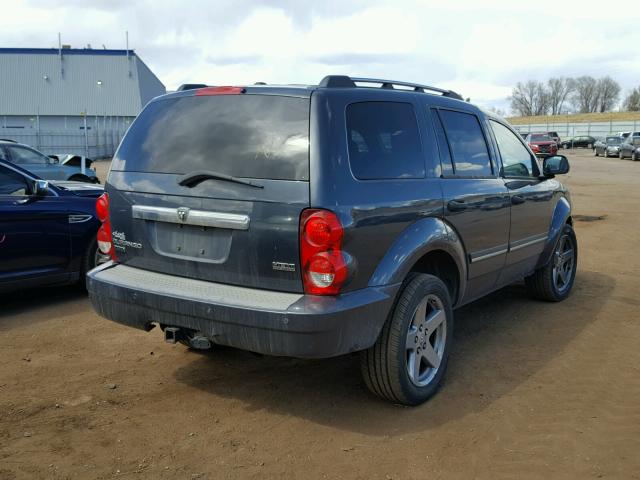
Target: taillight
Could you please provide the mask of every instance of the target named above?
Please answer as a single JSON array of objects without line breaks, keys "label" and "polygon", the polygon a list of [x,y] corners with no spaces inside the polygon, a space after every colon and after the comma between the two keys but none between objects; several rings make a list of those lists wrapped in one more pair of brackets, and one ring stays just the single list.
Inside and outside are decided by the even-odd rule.
[{"label": "taillight", "polygon": [[302,212],[300,222],[300,248],[303,282],[305,293],[320,295],[333,295],[338,294],[348,275],[348,268],[342,250],[343,228],[336,214],[328,210],[308,209]]},{"label": "taillight", "polygon": [[109,215],[109,197],[107,193],[103,193],[96,202],[96,214],[98,218],[102,223],[97,233],[97,238],[98,248],[100,252],[111,257],[112,260],[117,260],[114,247],[112,241],[112,233]]}]

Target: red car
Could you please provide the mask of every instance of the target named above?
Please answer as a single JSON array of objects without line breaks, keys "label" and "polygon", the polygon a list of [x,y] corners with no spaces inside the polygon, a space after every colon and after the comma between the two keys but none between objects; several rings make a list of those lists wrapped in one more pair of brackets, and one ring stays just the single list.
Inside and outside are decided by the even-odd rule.
[{"label": "red car", "polygon": [[529,146],[536,156],[547,157],[556,155],[558,148],[557,144],[550,136],[545,133],[529,133],[525,139]]}]

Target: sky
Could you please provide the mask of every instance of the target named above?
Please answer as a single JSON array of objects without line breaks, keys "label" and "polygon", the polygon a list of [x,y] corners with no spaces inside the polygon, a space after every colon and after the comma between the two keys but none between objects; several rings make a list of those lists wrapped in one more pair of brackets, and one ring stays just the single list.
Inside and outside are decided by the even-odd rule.
[{"label": "sky", "polygon": [[633,0],[602,1],[442,0],[365,1],[359,0],[294,1],[258,0],[0,0],[4,3],[0,47],[57,47],[57,35],[60,31],[63,43],[79,49],[89,44],[94,48],[125,48],[125,31],[129,31],[129,44],[171,91],[183,83],[204,83],[214,85],[239,85],[257,82],[317,84],[328,73],[408,81],[452,89],[482,106],[508,111],[507,99],[515,82],[532,79],[544,81],[553,76],[609,75],[621,84],[624,93],[640,84],[640,9]]}]

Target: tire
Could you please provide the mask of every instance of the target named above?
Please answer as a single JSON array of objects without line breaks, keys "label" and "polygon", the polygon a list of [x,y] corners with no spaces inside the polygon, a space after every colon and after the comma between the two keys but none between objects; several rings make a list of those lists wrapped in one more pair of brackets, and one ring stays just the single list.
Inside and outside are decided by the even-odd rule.
[{"label": "tire", "polygon": [[623,159],[624,158],[622,150],[620,150],[618,154],[619,159]]},{"label": "tire", "polygon": [[[367,350],[361,352],[361,371],[367,387],[376,395],[391,402],[411,406],[423,403],[436,393],[442,383],[446,369],[453,336],[453,313],[448,289],[440,279],[431,275],[417,274],[408,278],[375,344]],[[421,316],[420,311],[424,312],[425,317]],[[414,343],[410,344],[412,338]]]},{"label": "tire", "polygon": [[638,160],[636,152],[634,151],[631,156],[631,160],[633,161],[637,161]]},{"label": "tire", "polygon": [[86,176],[78,174],[76,174],[71,176],[68,180],[71,181],[75,181],[87,183],[95,183],[93,180]]},{"label": "tire", "polygon": [[578,246],[576,237],[573,229],[569,224],[565,225],[555,246],[551,259],[548,264],[538,269],[530,276],[525,279],[526,286],[533,297],[540,300],[554,302],[558,302],[565,299],[570,295],[575,279],[577,269],[578,251]]},{"label": "tire", "polygon": [[595,157],[598,157],[599,155],[598,150],[597,152],[597,147],[596,149],[595,147],[594,152]]},{"label": "tire", "polygon": [[86,273],[91,270],[98,264],[98,255],[99,255],[96,238],[93,238],[88,247],[83,259],[82,267],[80,273],[80,277],[78,281],[79,285],[87,290]]}]

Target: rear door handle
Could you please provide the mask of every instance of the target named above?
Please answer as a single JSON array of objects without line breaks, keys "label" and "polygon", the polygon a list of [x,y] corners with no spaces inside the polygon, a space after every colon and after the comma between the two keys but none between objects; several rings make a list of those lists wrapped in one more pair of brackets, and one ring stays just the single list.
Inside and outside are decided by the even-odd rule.
[{"label": "rear door handle", "polygon": [[447,203],[447,206],[448,210],[453,211],[462,211],[467,209],[467,205],[464,201],[456,200],[452,200]]},{"label": "rear door handle", "polygon": [[511,198],[511,203],[514,205],[522,204],[526,201],[524,197],[520,195],[512,195]]}]

